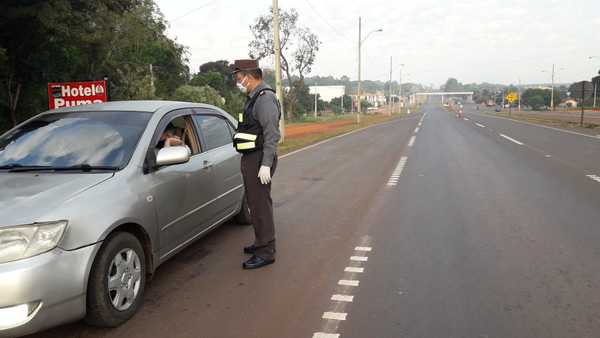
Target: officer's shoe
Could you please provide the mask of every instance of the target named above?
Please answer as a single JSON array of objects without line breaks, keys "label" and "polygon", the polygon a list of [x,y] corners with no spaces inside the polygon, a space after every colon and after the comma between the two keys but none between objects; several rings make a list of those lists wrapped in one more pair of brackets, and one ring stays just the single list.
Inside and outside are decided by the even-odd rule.
[{"label": "officer's shoe", "polygon": [[257,248],[256,247],[253,243],[252,245],[246,246],[243,250],[245,254],[253,254],[255,253]]},{"label": "officer's shoe", "polygon": [[249,259],[243,263],[243,269],[249,270],[250,269],[255,269],[271,264],[275,262],[275,258],[268,259],[264,259],[258,256],[254,255]]}]

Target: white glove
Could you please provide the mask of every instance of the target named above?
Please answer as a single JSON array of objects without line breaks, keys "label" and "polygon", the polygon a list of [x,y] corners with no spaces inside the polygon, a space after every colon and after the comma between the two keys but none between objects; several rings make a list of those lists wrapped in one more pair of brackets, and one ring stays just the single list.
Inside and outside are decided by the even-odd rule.
[{"label": "white glove", "polygon": [[262,165],[259,170],[258,177],[260,180],[262,184],[268,184],[271,180],[271,174],[270,172],[271,168],[266,166]]}]

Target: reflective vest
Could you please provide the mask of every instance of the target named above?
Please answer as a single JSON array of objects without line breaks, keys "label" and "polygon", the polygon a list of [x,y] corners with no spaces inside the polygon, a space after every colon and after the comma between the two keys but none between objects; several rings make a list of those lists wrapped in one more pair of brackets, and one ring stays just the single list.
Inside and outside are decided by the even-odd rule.
[{"label": "reflective vest", "polygon": [[258,91],[254,96],[249,99],[250,100],[245,110],[242,114],[239,114],[237,131],[233,139],[233,143],[236,150],[240,153],[249,153],[263,149],[264,142],[263,133],[263,129],[259,122],[253,117],[253,111],[255,103],[259,96],[264,94],[267,91],[275,92],[272,88],[265,88]]}]

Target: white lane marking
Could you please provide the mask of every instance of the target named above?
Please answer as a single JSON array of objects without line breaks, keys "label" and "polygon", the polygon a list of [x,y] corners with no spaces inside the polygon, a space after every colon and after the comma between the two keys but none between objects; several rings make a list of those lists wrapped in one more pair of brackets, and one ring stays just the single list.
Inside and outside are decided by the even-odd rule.
[{"label": "white lane marking", "polygon": [[338,285],[345,286],[359,286],[359,281],[357,280],[339,280],[338,283]]},{"label": "white lane marking", "polygon": [[337,295],[333,295],[331,298],[332,301],[347,302],[353,302],[354,296],[348,295],[343,295],[335,294]]},{"label": "white lane marking", "polygon": [[318,332],[313,334],[312,338],[339,338],[340,336],[340,334],[334,334],[328,333]]},{"label": "white lane marking", "polygon": [[360,251],[371,252],[372,250],[372,248],[370,247],[364,247],[358,246],[360,247],[355,247],[355,251]]},{"label": "white lane marking", "polygon": [[358,273],[362,273],[364,272],[364,268],[356,267],[346,267],[344,271],[347,272]]},{"label": "white lane marking", "polygon": [[486,128],[486,126],[482,124],[478,123],[476,123],[474,124],[481,128]]},{"label": "white lane marking", "polygon": [[519,145],[523,145],[523,143],[508,136],[503,134],[498,134],[502,137],[510,141]]},{"label": "white lane marking", "polygon": [[416,138],[415,136],[412,136],[410,140],[409,141],[408,146],[411,147],[413,146]]},{"label": "white lane marking", "polygon": [[545,155],[546,158],[550,158],[553,156],[549,155]]},{"label": "white lane marking", "polygon": [[368,257],[364,256],[354,256],[350,257],[350,260],[353,261],[364,262],[368,261]]},{"label": "white lane marking", "polygon": [[416,127],[414,133],[418,133],[420,129],[419,127]]},{"label": "white lane marking", "polygon": [[589,178],[600,183],[600,176],[596,175],[585,175]]},{"label": "white lane marking", "polygon": [[403,156],[399,161],[396,168],[395,168],[393,173],[390,177],[387,183],[388,188],[389,187],[396,186],[402,172],[403,171],[407,161],[407,157]]},{"label": "white lane marking", "polygon": [[465,121],[469,121],[469,119],[465,117],[464,119]]},{"label": "white lane marking", "polygon": [[323,319],[336,320],[342,321],[346,320],[347,314],[348,313],[332,312],[325,312],[322,317]]}]

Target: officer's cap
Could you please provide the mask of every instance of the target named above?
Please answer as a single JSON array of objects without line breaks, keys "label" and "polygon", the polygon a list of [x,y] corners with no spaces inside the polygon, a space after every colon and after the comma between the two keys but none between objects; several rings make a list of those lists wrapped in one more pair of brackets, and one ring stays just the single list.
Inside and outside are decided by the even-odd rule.
[{"label": "officer's cap", "polygon": [[257,60],[249,59],[243,59],[239,60],[235,60],[233,65],[231,66],[232,74],[234,74],[240,71],[246,71],[259,69],[259,65]]}]

